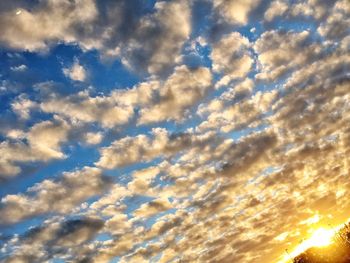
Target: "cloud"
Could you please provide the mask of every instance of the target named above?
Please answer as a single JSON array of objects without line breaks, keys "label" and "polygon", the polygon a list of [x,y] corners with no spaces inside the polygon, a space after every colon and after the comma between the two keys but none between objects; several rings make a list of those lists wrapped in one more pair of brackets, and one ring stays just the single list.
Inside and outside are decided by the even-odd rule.
[{"label": "cloud", "polygon": [[211,85],[211,81],[212,79],[210,71],[206,68],[202,67],[194,70],[191,70],[184,66],[175,68],[174,72],[159,89],[157,100],[150,101],[149,104],[140,109],[140,117],[138,121],[139,124],[145,124],[169,120],[173,119],[180,121],[185,117],[187,109],[188,110],[199,101],[204,98]]},{"label": "cloud", "polygon": [[37,124],[33,126],[28,134],[27,138],[32,149],[34,149],[40,156],[44,160],[48,160],[52,158],[59,159],[64,158],[64,154],[60,150],[60,144],[67,140],[69,127],[65,122],[60,123],[56,124],[50,121],[46,121]]},{"label": "cloud", "polygon": [[108,232],[114,235],[122,234],[131,230],[132,230],[132,224],[128,219],[128,217],[124,214],[118,213],[120,214],[114,214],[112,218],[108,219],[105,224]]},{"label": "cloud", "polygon": [[[277,18],[282,19],[286,21],[300,21],[300,19],[312,19],[316,25],[318,25],[331,16],[332,11],[336,6],[341,9],[347,9],[342,7],[346,6],[345,5],[343,0],[336,1],[324,0],[309,0],[292,2],[287,0],[276,0],[270,1],[269,7],[265,10],[264,17],[265,21],[269,23],[273,22]],[[273,26],[270,23],[269,26]]]},{"label": "cloud", "polygon": [[90,145],[94,145],[98,144],[102,141],[103,137],[103,134],[98,132],[97,133],[91,132],[87,133],[86,132],[85,139],[86,143]]},{"label": "cloud", "polygon": [[103,193],[103,191],[107,190],[109,185],[109,180],[103,175],[101,170],[97,168],[85,167],[83,169],[72,172],[66,172],[57,180],[45,180],[28,189],[26,194],[8,195],[2,198],[0,212],[1,210],[1,222],[5,224],[10,224],[18,222],[24,219],[34,217],[40,215],[44,215],[48,213],[58,213],[62,214],[69,213],[73,208],[89,198]]},{"label": "cloud", "polygon": [[17,99],[14,100],[11,105],[12,109],[20,118],[25,119],[29,119],[31,110],[35,109],[37,106],[37,105],[34,101],[30,100],[24,93],[18,96]]},{"label": "cloud", "polygon": [[107,190],[103,195],[97,200],[91,203],[87,212],[86,211],[86,215],[95,217],[100,215],[109,217],[113,217],[114,215],[119,214],[127,207],[121,203],[124,199],[124,198],[132,196],[134,194],[128,188],[122,185],[116,184],[112,184],[108,192]]},{"label": "cloud", "polygon": [[[125,125],[131,121],[135,115],[136,109],[139,109],[138,124],[145,124],[170,120],[182,120],[191,108],[198,102],[203,99],[211,86],[212,77],[209,69],[202,67],[195,69],[190,69],[185,66],[180,66],[175,68],[174,72],[164,81],[157,78],[146,81],[137,85],[131,89],[121,90],[114,90],[108,95],[100,95],[93,97],[88,90],[82,91],[78,93],[66,96],[54,92],[48,93],[39,106],[43,112],[56,114],[70,118],[72,122],[79,121],[85,123],[99,123],[102,127],[109,128]],[[18,111],[26,105],[17,105]],[[34,104],[34,102],[28,101],[27,106],[29,103]],[[182,96],[186,93],[185,97]]]},{"label": "cloud", "polygon": [[150,184],[154,181],[155,177],[161,173],[161,169],[159,167],[155,166],[156,167],[149,167],[145,169],[141,170],[137,170],[137,171],[133,173],[133,181],[129,182],[127,186],[130,191],[134,194],[143,195],[149,195],[147,196],[154,195],[153,191],[153,189]]},{"label": "cloud", "polygon": [[265,20],[269,21],[268,22],[272,21],[275,17],[284,15],[288,9],[288,2],[284,0],[274,0],[276,1],[272,1],[269,7],[266,11],[264,15]]},{"label": "cloud", "polygon": [[[207,163],[213,172],[198,176],[199,180],[192,180],[193,172],[185,171],[181,179],[173,182],[177,191],[182,190],[184,194],[179,199],[175,194],[171,197],[177,200],[170,205],[167,200],[161,197],[143,205],[134,211],[141,217],[155,216],[160,212],[175,207],[176,213],[160,216],[149,228],[137,227],[138,223],[127,220],[126,216],[120,212],[107,220],[107,230],[116,236],[99,247],[90,244],[91,250],[85,252],[92,261],[107,261],[116,256],[121,256],[126,262],[134,260],[147,260],[156,255],[161,255],[164,260],[175,259],[181,250],[181,259],[191,261],[199,258],[203,261],[227,259],[231,261],[237,261],[245,259],[249,262],[266,259],[275,261],[283,252],[285,242],[299,243],[297,231],[305,232],[309,226],[298,224],[319,213],[321,220],[332,211],[342,198],[340,194],[335,193],[340,189],[348,189],[349,185],[346,180],[347,168],[346,154],[349,144],[347,128],[344,124],[348,117],[346,107],[342,116],[331,120],[327,115],[336,112],[340,105],[346,106],[348,81],[339,81],[337,85],[334,81],[328,89],[320,85],[310,85],[305,89],[297,89],[281,98],[275,104],[275,114],[271,120],[272,128],[246,136],[235,142],[210,140],[203,143],[203,148],[190,149],[182,154],[175,162],[173,168],[179,163],[181,168],[186,168],[185,164],[193,164],[193,171],[202,169]],[[93,205],[95,210],[103,209],[123,201],[123,197],[131,193],[123,187],[117,186]],[[158,167],[139,172],[134,178],[152,178],[163,168],[167,175],[172,171],[170,166],[162,164]],[[314,98],[318,104],[306,111],[298,106],[301,98]],[[163,185],[160,192],[169,198],[171,185]],[[288,233],[283,244],[273,239],[286,231]],[[339,133],[339,139],[330,140],[326,137],[334,132]],[[304,136],[309,143],[299,139],[297,133],[306,132]],[[306,118],[297,125],[293,125],[293,120],[301,117]],[[280,169],[264,172],[268,167],[280,165]],[[286,134],[280,130],[284,127],[289,127],[291,132]],[[249,89],[249,84],[245,83],[239,90]],[[277,219],[282,214],[286,217],[283,221]],[[219,160],[217,168],[213,167],[215,160]],[[215,141],[218,147],[209,148]],[[223,98],[236,98],[226,94]],[[209,159],[203,158],[208,151]],[[193,156],[204,162],[198,162]],[[296,145],[285,148],[292,143]],[[343,206],[350,207],[348,202]],[[320,118],[315,117],[320,113]]]},{"label": "cloud", "polygon": [[[231,80],[239,78],[244,78],[250,71],[252,67],[253,61],[251,57],[248,49],[250,44],[248,39],[237,32],[234,32],[227,35],[224,35],[218,42],[214,43],[212,49],[211,58],[213,62],[213,70],[219,73],[223,73],[224,76],[219,82],[222,85],[228,84]],[[218,83],[216,84],[218,87]]]},{"label": "cloud", "polygon": [[301,16],[312,17],[316,19],[316,20],[320,20],[325,17],[328,13],[328,12],[332,7],[335,3],[334,1],[324,0],[307,0],[307,1],[296,3],[292,6],[291,14],[294,16]]},{"label": "cloud", "polygon": [[172,208],[172,206],[168,199],[157,199],[142,205],[137,209],[135,210],[133,214],[137,217],[149,217],[154,215]]},{"label": "cloud", "polygon": [[121,48],[122,60],[125,64],[133,69],[139,69],[153,74],[157,74],[168,71],[170,66],[175,64],[182,46],[189,37],[191,31],[190,8],[188,1],[183,0],[168,2],[160,2],[156,3],[155,8],[156,12],[141,19],[135,30],[135,32],[127,42],[127,47]]},{"label": "cloud", "polygon": [[[83,1],[65,1],[49,0],[51,1],[28,4],[17,2],[14,6],[4,5],[0,22],[3,26],[1,32],[0,42],[9,48],[33,51],[47,50],[61,42],[79,44],[82,49],[87,50],[98,49],[101,53],[101,57],[108,59],[112,57],[119,57],[126,66],[139,73],[163,74],[169,71],[179,57],[182,45],[189,37],[191,31],[190,8],[188,1],[184,0],[155,3],[154,12],[142,16],[139,11],[142,7],[138,2],[120,1],[116,3],[109,1],[98,3],[93,0]],[[67,75],[74,80],[82,81],[84,76],[82,68],[75,64],[69,71],[65,70]]]},{"label": "cloud", "polygon": [[[116,239],[106,248],[99,251],[94,260],[108,259],[118,255],[125,255],[124,260],[142,259],[146,260],[161,253],[165,261],[176,257],[181,250],[181,259],[190,261],[199,258],[204,261],[228,259],[236,262],[246,257],[248,263],[264,259],[277,260],[286,248],[273,238],[284,232],[288,232],[286,239],[296,244],[299,238],[289,230],[306,231],[307,226],[295,225],[314,215],[315,210],[324,217],[338,202],[335,192],[346,180],[341,171],[345,171],[346,161],[339,166],[339,157],[345,158],[347,137],[343,137],[341,147],[338,140],[327,140],[327,136],[334,131],[340,134],[348,128],[343,128],[343,121],[347,119],[346,108],[343,116],[335,121],[326,117],[348,99],[345,92],[348,82],[332,83],[325,93],[323,85],[309,85],[307,89],[297,89],[276,102],[276,114],[271,120],[272,128],[262,132],[258,132],[242,138],[236,143],[227,144],[227,148],[220,146],[223,142],[218,142],[217,150],[209,149],[211,156],[208,160],[209,163],[216,158],[224,163],[221,169],[215,170],[212,176],[199,176],[203,181],[199,184],[190,181],[192,174],[186,171],[181,179],[182,183],[176,182],[174,189],[182,189],[185,194],[180,198],[192,196],[190,201],[177,203],[177,217],[165,216],[152,225],[150,229],[145,231],[147,238],[162,235],[161,244],[149,243],[142,249],[134,250],[132,244],[123,239]],[[205,155],[205,151],[199,149],[186,158],[187,150],[176,163],[184,167],[184,162],[197,163],[191,156]],[[307,97],[321,103],[307,111],[298,107],[300,99]],[[272,165],[282,165],[281,169],[259,175]],[[313,144],[306,144],[295,135],[301,132],[307,132],[302,135]],[[161,192],[166,196],[170,196],[170,185],[162,188]],[[180,213],[179,207],[183,206],[190,211],[186,215]],[[145,203],[141,208],[146,214],[152,210]],[[281,133],[281,127],[290,127],[290,133]],[[303,116],[299,125],[292,124],[299,116]],[[276,219],[280,214],[289,215],[282,221]],[[289,150],[285,150],[290,143],[297,143],[300,147],[296,145]],[[336,180],[330,185],[323,185],[332,177]],[[128,236],[128,240],[133,240],[135,245],[138,236]],[[285,122],[292,121],[290,125],[278,125],[281,120]],[[342,153],[337,157],[332,154],[340,149]],[[167,171],[171,171],[170,166],[160,166]],[[270,252],[271,244],[275,247],[275,252]],[[318,63],[329,65],[325,60]],[[137,241],[141,244],[146,238]],[[181,235],[180,239],[176,240],[177,235]],[[281,116],[284,111],[289,114]],[[321,113],[320,119],[315,117]],[[263,254],[257,255],[256,250]],[[322,77],[327,77],[320,71]],[[273,226],[273,232],[268,226]],[[326,108],[320,111],[321,106]],[[330,77],[334,73],[329,72]],[[313,210],[308,212],[307,208]]]},{"label": "cloud", "polygon": [[35,260],[36,261],[40,261],[49,260],[56,256],[58,256],[68,252],[76,254],[76,260],[79,256],[79,247],[94,238],[97,234],[104,226],[104,222],[101,220],[93,218],[84,217],[82,218],[63,220],[53,220],[50,222],[45,222],[42,226],[33,228],[28,231],[18,239],[14,241],[18,246],[14,253],[6,258],[6,262],[23,262]]},{"label": "cloud", "polygon": [[78,60],[75,60],[73,65],[69,68],[63,68],[63,72],[65,76],[75,81],[81,81],[81,82],[85,81],[87,77],[86,75],[87,75],[86,71],[82,65],[80,65]]},{"label": "cloud", "polygon": [[309,31],[295,32],[292,31],[286,32],[272,30],[264,32],[254,44],[254,48],[258,55],[258,61],[260,65],[261,72],[256,77],[260,79],[273,81],[291,71],[296,69],[317,59],[321,55],[322,49],[320,44],[312,41]]},{"label": "cloud", "polygon": [[318,32],[323,36],[329,38],[327,39],[336,40],[340,40],[350,35],[348,24],[350,23],[349,18],[350,11],[347,5],[344,1],[340,1],[335,4],[335,5],[331,10],[330,14],[329,15],[325,21],[321,23],[320,27],[318,28]]},{"label": "cloud", "polygon": [[190,134],[170,135],[165,129],[159,128],[152,129],[152,137],[142,134],[135,137],[126,137],[113,142],[110,146],[102,148],[100,152],[101,154],[100,160],[96,164],[96,165],[103,168],[112,169],[117,167],[121,167],[133,164],[139,162],[147,162],[159,156],[170,156],[188,146],[192,143]]},{"label": "cloud", "polygon": [[22,72],[27,70],[27,66],[23,64],[22,65],[10,67],[12,68],[9,68],[13,71],[18,72]]},{"label": "cloud", "polygon": [[212,138],[214,134],[209,132],[207,133],[199,134],[192,131],[184,133],[174,134],[169,133],[165,128],[153,128],[150,136],[142,134],[132,137],[128,136],[113,142],[110,146],[102,148],[100,151],[100,158],[96,165],[106,169],[113,169],[118,167],[122,167],[134,164],[138,162],[148,162],[158,157],[165,158],[169,158],[176,154],[184,151],[191,147],[195,149],[205,147],[205,144],[216,139]]},{"label": "cloud", "polygon": [[250,12],[256,8],[259,4],[260,0],[256,1],[252,0],[243,1],[245,0],[237,0],[239,1],[231,0],[226,1],[224,0],[214,0],[213,5],[217,12],[228,22],[234,24],[244,25],[248,23],[249,17]]},{"label": "cloud", "polygon": [[[63,143],[67,141],[71,127],[64,121],[57,119],[58,120],[45,121],[38,123],[31,127],[28,132],[20,133],[22,135],[14,141],[4,141],[0,143],[0,152],[3,157],[0,163],[0,178],[6,178],[14,176],[20,173],[21,169],[19,164],[29,162],[47,162],[54,159],[62,159],[66,157],[60,148]],[[27,142],[22,141],[24,137]]]},{"label": "cloud", "polygon": [[111,128],[118,125],[126,124],[133,115],[133,108],[128,105],[119,105],[111,98],[103,96],[90,97],[88,91],[83,91],[70,96],[63,96],[54,93],[50,95],[50,97],[40,104],[41,110],[48,113],[60,114],[71,119],[87,123],[99,122],[104,127]]},{"label": "cloud", "polygon": [[51,0],[46,2],[41,2],[32,7],[33,8],[30,12],[26,7],[22,8],[22,3],[17,2],[16,6],[2,12],[0,23],[3,25],[1,32],[1,36],[0,41],[11,48],[18,49],[22,49],[32,51],[43,49],[47,49],[47,43],[54,42],[61,40],[69,43],[76,41],[80,29],[81,30],[88,29],[85,27],[97,17],[97,10],[93,0],[83,1],[61,1]]},{"label": "cloud", "polygon": [[[27,188],[27,190],[3,196],[0,204],[0,220],[6,227],[12,224],[18,224],[11,233],[25,228],[27,223],[39,224],[41,226],[29,229],[24,235],[1,236],[3,258],[7,262],[63,260],[65,262],[107,262],[118,256],[121,262],[275,262],[281,260],[287,244],[291,248],[310,233],[307,231],[332,222],[335,226],[348,220],[350,206],[347,193],[350,190],[349,178],[350,125],[349,39],[343,23],[347,23],[348,6],[344,2],[323,0],[298,1],[287,6],[283,1],[214,1],[213,6],[205,6],[203,14],[197,10],[191,10],[193,1],[162,1],[146,8],[138,1],[53,1],[25,3],[17,0],[8,4],[0,3],[2,21],[17,34],[0,36],[2,43],[17,49],[46,50],[56,43],[76,43],[85,50],[93,50],[105,59],[115,59],[116,55],[130,70],[140,72],[140,81],[129,89],[115,88],[107,94],[94,92],[94,89],[65,92],[63,85],[53,85],[53,81],[34,85],[34,90],[10,99],[11,114],[19,116],[18,123],[4,125],[2,130],[4,141],[0,144],[0,172],[5,179],[20,173],[23,165],[72,157],[68,164],[78,158],[77,168],[54,179],[45,174],[46,179]],[[200,41],[202,44],[191,47],[201,58],[204,66],[192,67],[180,64],[184,45]],[[213,27],[207,23],[225,24],[230,29],[216,39],[206,39]],[[265,25],[250,23],[254,9],[264,9]],[[198,11],[205,21],[199,29],[192,12]],[[31,21],[38,28],[29,36],[24,21]],[[85,157],[85,152],[100,153],[96,160]],[[81,14],[90,4],[91,13]],[[68,157],[63,146],[71,146]],[[294,24],[294,18],[307,18]],[[53,15],[53,19],[39,24]],[[77,139],[79,150],[74,149]],[[62,23],[53,28],[52,23]],[[85,161],[94,166],[84,166]],[[40,28],[45,36],[38,33]]]},{"label": "cloud", "polygon": [[275,90],[263,92],[259,91],[250,97],[254,83],[249,79],[247,79],[236,86],[226,91],[217,99],[211,101],[209,105],[201,105],[197,113],[207,118],[196,128],[202,131],[210,129],[219,129],[223,132],[229,132],[235,130],[240,130],[246,128],[251,128],[259,126],[261,124],[260,120],[267,111],[271,108],[272,103],[276,98],[279,93]]}]

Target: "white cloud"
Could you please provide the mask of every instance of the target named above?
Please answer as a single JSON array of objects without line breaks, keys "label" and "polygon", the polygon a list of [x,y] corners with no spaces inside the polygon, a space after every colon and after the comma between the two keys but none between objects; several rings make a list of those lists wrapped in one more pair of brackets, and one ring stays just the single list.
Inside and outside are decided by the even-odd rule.
[{"label": "white cloud", "polygon": [[232,80],[239,78],[244,78],[250,71],[252,67],[253,61],[248,50],[250,44],[248,39],[237,32],[234,32],[223,36],[218,42],[214,43],[212,49],[211,58],[213,62],[213,70],[220,73],[224,73],[224,77],[215,86],[226,85]]},{"label": "white cloud", "polygon": [[336,1],[313,0],[312,0],[306,0],[306,1],[294,3],[291,7],[291,11],[290,12],[292,16],[301,16],[312,17],[316,19],[316,20],[320,20],[326,16],[328,12],[336,2]]},{"label": "white cloud", "polygon": [[131,89],[125,90],[113,90],[109,96],[100,95],[92,98],[87,90],[65,97],[55,93],[49,93],[48,97],[40,105],[40,109],[45,112],[57,114],[69,118],[73,121],[80,121],[86,123],[98,123],[104,127],[109,128],[125,125],[134,117],[136,108],[139,112],[138,124],[146,124],[170,120],[175,120],[180,121],[184,119],[188,111],[197,103],[204,98],[211,86],[212,77],[209,69],[202,67],[195,69],[190,69],[185,66],[180,66],[175,68],[174,72],[165,81],[155,78],[137,85]]},{"label": "white cloud", "polygon": [[47,43],[54,42],[61,40],[68,42],[74,42],[77,38],[79,33],[77,29],[77,25],[84,27],[90,23],[96,18],[97,10],[93,0],[84,1],[80,0],[72,2],[68,1],[49,0],[45,2],[41,2],[35,6],[32,10],[22,9],[14,16],[12,12],[8,12],[2,13],[0,21],[2,25],[0,33],[0,41],[12,48],[33,51],[43,49],[47,49]]},{"label": "white cloud", "polygon": [[266,11],[264,15],[265,20],[269,21],[269,22],[273,20],[275,17],[284,15],[288,9],[288,2],[284,0],[276,0],[272,1],[269,7]]},{"label": "white cloud", "polygon": [[134,215],[137,217],[149,217],[154,215],[172,208],[173,207],[169,200],[165,198],[165,199],[160,198],[144,204],[143,204],[137,209],[134,211]]},{"label": "white cloud", "polygon": [[250,12],[256,8],[259,4],[261,0],[214,0],[213,4],[215,8],[223,18],[229,22],[229,23],[236,24],[244,25],[248,23],[249,17]]},{"label": "white cloud", "polygon": [[260,64],[260,68],[261,72],[256,76],[258,79],[269,80],[273,81],[289,72],[289,71],[294,70],[317,59],[322,51],[321,45],[317,42],[313,42],[310,36],[310,31],[294,32],[293,31],[285,32],[272,30],[264,32],[254,44],[254,48],[258,55],[258,60]]},{"label": "white cloud", "polygon": [[63,68],[63,74],[73,80],[77,81],[81,81],[81,82],[85,81],[87,77],[87,73],[83,66],[81,65],[80,64],[78,60],[75,60],[73,65],[69,68]]},{"label": "white cloud", "polygon": [[[77,43],[84,50],[98,49],[102,58],[109,60],[119,57],[124,65],[139,73],[163,74],[169,71],[179,58],[182,46],[189,37],[191,32],[190,6],[187,0],[179,0],[168,2],[156,2],[154,13],[142,16],[135,15],[135,10],[141,8],[140,4],[128,1],[108,2],[108,7],[105,12],[100,10],[94,0],[61,1],[51,0],[45,2],[33,3],[28,3],[28,8],[21,8],[14,12],[11,8],[20,7],[16,2],[13,7],[8,3],[9,10],[2,12],[0,22],[2,26],[0,32],[0,42],[9,47],[15,49],[34,51],[46,51],[52,46],[61,42],[68,43]],[[84,71],[78,64],[65,72],[74,80],[84,81]]]},{"label": "white cloud", "polygon": [[[61,145],[68,140],[69,133],[71,128],[67,123],[61,120],[57,120],[53,121],[44,121],[34,125],[27,133],[21,133],[20,137],[15,139],[19,139],[13,142],[7,141],[0,142],[0,152],[3,157],[0,163],[0,170],[1,177],[8,177],[17,175],[21,172],[20,163],[33,162],[46,162],[55,159],[62,159],[66,157],[64,153],[61,150]],[[22,141],[25,137],[27,144]]]},{"label": "white cloud", "polygon": [[105,224],[106,224],[106,228],[108,232],[114,235],[122,234],[131,230],[132,226],[132,224],[128,219],[127,215],[119,213],[120,214],[117,214],[113,215],[113,217],[107,220]]},{"label": "white cloud", "polygon": [[176,67],[173,74],[162,84],[158,91],[157,100],[150,101],[149,104],[140,109],[140,117],[138,121],[139,124],[144,124],[158,122],[168,120],[181,120],[185,117],[187,109],[188,110],[205,96],[211,85],[212,77],[210,71],[206,68],[201,67],[195,70],[191,70],[184,66]]},{"label": "white cloud", "polygon": [[98,122],[104,127],[111,128],[115,126],[126,124],[133,115],[134,113],[133,108],[128,105],[119,105],[113,98],[104,96],[90,97],[88,91],[84,91],[64,98],[57,94],[53,94],[45,101],[40,104],[40,108],[45,112],[59,114],[81,122],[89,123]]},{"label": "white cloud", "polygon": [[130,191],[134,194],[144,195],[148,195],[149,196],[154,195],[154,193],[152,193],[153,188],[151,186],[152,181],[156,176],[160,174],[161,170],[159,167],[155,166],[156,167],[149,167],[145,169],[141,170],[139,170],[133,173],[133,181],[129,182],[127,186]]},{"label": "white cloud", "polygon": [[13,101],[11,105],[12,109],[20,118],[25,119],[29,119],[31,110],[35,109],[39,105],[33,101],[27,98],[25,94],[21,94],[17,99]]},{"label": "white cloud", "polygon": [[94,133],[96,132],[89,132],[85,134],[85,140],[87,144],[94,145],[98,144],[102,141],[103,137],[103,134],[98,132]]},{"label": "white cloud", "polygon": [[95,164],[98,166],[109,169],[129,165],[141,161],[147,162],[161,155],[170,155],[178,149],[181,149],[188,140],[186,135],[180,137],[172,142],[168,133],[165,129],[158,128],[152,130],[152,137],[150,138],[146,135],[142,134],[135,137],[128,137],[115,141],[109,147],[101,148],[101,159]]},{"label": "white cloud", "polygon": [[27,66],[23,64],[22,65],[10,67],[11,70],[17,72],[22,72],[27,70]]}]

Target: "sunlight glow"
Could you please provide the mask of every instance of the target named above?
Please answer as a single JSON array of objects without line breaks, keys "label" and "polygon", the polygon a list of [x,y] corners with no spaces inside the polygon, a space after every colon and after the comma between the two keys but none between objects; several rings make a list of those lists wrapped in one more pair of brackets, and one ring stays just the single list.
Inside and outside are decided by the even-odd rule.
[{"label": "sunlight glow", "polygon": [[332,239],[334,235],[334,231],[330,229],[327,229],[321,228],[317,230],[316,230],[310,238],[306,241],[308,245],[309,244],[314,247],[322,247],[330,245],[332,243]]},{"label": "sunlight glow", "polygon": [[290,260],[306,250],[312,247],[324,247],[328,246],[333,243],[333,238],[335,234],[335,230],[331,229],[327,229],[322,227],[314,231],[312,235],[307,239],[300,243],[292,252],[285,255],[282,260],[278,262],[281,263],[290,262]]}]

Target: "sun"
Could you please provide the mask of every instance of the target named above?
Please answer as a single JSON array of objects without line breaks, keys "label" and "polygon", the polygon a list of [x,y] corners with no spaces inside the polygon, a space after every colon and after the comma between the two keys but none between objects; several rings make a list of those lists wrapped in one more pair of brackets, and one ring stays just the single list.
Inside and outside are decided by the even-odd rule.
[{"label": "sun", "polygon": [[320,228],[315,231],[314,232],[312,236],[307,240],[306,241],[308,244],[309,245],[313,247],[324,247],[329,245],[332,243],[334,234],[334,231],[330,229]]},{"label": "sun", "polygon": [[326,247],[332,244],[334,239],[335,231],[334,229],[327,229],[323,227],[316,229],[309,238],[303,240],[292,252],[288,252],[279,262],[279,263],[283,263],[290,262],[290,258],[295,257],[306,250],[312,247]]}]

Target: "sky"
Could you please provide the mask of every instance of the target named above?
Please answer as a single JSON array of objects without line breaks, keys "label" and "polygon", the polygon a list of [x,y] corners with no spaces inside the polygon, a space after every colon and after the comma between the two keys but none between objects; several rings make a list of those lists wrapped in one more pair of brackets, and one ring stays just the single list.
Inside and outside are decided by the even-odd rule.
[{"label": "sky", "polygon": [[350,3],[346,0],[98,0],[0,0],[0,262],[78,262],[82,263],[103,262],[215,262],[226,263],[286,262],[286,249],[291,252],[318,227],[338,226],[349,219],[350,194]]}]

